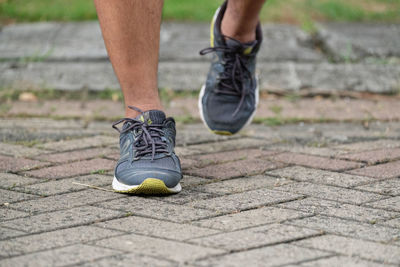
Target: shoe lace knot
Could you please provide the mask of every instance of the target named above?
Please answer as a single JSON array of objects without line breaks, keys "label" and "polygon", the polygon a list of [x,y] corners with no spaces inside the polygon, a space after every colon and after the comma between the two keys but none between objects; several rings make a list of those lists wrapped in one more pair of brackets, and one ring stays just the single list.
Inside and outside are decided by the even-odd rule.
[{"label": "shoe lace knot", "polygon": [[[163,124],[158,124],[144,120],[136,118],[123,118],[113,123],[112,127],[117,130],[120,134],[132,131],[134,138],[133,146],[136,151],[135,158],[136,160],[146,155],[151,154],[151,161],[154,161],[155,154],[162,153],[168,153],[168,146],[164,131],[163,130]],[[138,108],[132,106],[128,106],[129,108],[141,113],[141,118],[145,118],[143,116],[144,112]],[[124,122],[124,126],[120,129],[116,126],[121,123]]]},{"label": "shoe lace knot", "polygon": [[219,78],[218,88],[214,89],[214,92],[218,94],[222,94],[240,96],[240,100],[232,116],[233,117],[237,114],[241,107],[244,101],[245,97],[249,92],[249,90],[245,85],[245,80],[248,79],[250,80],[250,88],[254,87],[253,86],[252,72],[248,69],[247,64],[249,57],[244,51],[248,48],[243,44],[235,39],[227,36],[223,36],[232,40],[237,44],[234,46],[229,46],[225,45],[221,46],[209,47],[201,50],[199,55],[205,55],[209,53],[216,52],[222,52],[222,58],[224,62],[224,69]]}]

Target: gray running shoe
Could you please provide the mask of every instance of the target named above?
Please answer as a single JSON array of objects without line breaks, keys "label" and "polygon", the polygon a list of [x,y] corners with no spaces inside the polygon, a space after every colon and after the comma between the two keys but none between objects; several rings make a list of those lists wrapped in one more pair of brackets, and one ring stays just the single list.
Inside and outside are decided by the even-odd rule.
[{"label": "gray running shoe", "polygon": [[226,1],[216,12],[211,24],[211,47],[199,51],[201,55],[214,52],[214,55],[205,85],[202,87],[199,98],[199,108],[201,117],[206,126],[214,133],[218,134],[229,135],[235,134],[245,126],[250,123],[255,113],[256,107],[258,103],[258,82],[255,74],[256,56],[262,41],[262,34],[260,25],[258,24],[256,30],[256,40],[250,43],[243,43],[227,36],[223,36],[221,32],[221,24],[227,5]]},{"label": "gray running shoe", "polygon": [[[135,107],[128,107],[142,113],[134,119],[128,118],[122,119],[114,123],[112,127],[120,132],[120,158],[115,168],[112,186],[116,192],[138,194],[164,194],[177,193],[181,191],[181,186],[179,182],[182,178],[180,162],[174,151],[176,130],[175,129],[175,122],[173,118],[166,118],[164,112],[157,110],[152,110],[144,112]],[[122,129],[118,129],[117,125],[124,122]]]}]

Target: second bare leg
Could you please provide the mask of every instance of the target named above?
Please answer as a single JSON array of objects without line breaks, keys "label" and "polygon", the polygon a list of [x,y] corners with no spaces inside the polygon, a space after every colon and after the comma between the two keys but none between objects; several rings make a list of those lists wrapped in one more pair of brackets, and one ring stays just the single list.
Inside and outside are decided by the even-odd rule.
[{"label": "second bare leg", "polygon": [[249,42],[254,41],[256,37],[255,32],[256,27],[259,21],[259,14],[266,0],[228,0],[227,10],[222,21],[221,29],[223,34],[230,37],[234,38],[242,42]]},{"label": "second bare leg", "polygon": [[160,28],[163,2],[162,0],[120,0],[116,1],[102,0],[95,0],[95,3],[107,50],[115,72],[123,91],[125,102],[126,117],[136,117],[139,113],[126,107],[129,105],[135,106],[143,110],[157,109],[162,110],[162,106],[159,98],[157,82],[157,76],[159,53]]}]

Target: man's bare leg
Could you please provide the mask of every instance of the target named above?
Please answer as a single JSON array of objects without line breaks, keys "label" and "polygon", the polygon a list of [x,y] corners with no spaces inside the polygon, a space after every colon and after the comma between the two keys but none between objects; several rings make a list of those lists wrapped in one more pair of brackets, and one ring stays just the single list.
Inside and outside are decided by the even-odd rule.
[{"label": "man's bare leg", "polygon": [[[126,110],[126,117],[114,123],[113,127],[120,132],[120,157],[115,168],[112,188],[117,192],[135,194],[166,194],[177,193],[181,191],[180,181],[182,176],[179,160],[173,150],[176,130],[174,120],[167,118],[162,109],[158,93],[157,77],[161,16],[163,0],[95,0],[98,15],[108,53],[124,94]],[[123,123],[122,127],[118,128],[119,123]],[[127,106],[137,107],[132,109]]]},{"label": "man's bare leg", "polygon": [[242,42],[249,42],[254,41],[256,37],[255,32],[256,27],[259,21],[259,14],[265,1],[266,0],[228,0],[227,10],[222,21],[221,29],[223,34],[238,40]]},{"label": "man's bare leg", "polygon": [[125,102],[125,112],[127,117],[133,118],[137,116],[138,112],[128,108],[128,105],[135,106],[144,111],[154,109],[162,110],[162,106],[159,98],[157,82],[157,76],[159,53],[160,28],[163,4],[163,0],[120,0],[116,1],[104,0],[94,0],[96,7],[101,28],[109,56],[115,72],[123,91]]}]

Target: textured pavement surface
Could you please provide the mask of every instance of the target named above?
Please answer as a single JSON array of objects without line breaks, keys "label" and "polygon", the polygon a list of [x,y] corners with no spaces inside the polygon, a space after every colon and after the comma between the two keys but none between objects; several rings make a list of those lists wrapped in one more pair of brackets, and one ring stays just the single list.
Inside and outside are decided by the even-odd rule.
[{"label": "textured pavement surface", "polygon": [[[81,119],[26,118],[17,116],[0,119],[0,266],[125,266],[138,265],[161,266],[378,266],[400,266],[400,123],[378,121],[366,123],[355,122],[306,124],[302,123],[268,127],[260,124],[252,125],[235,137],[212,136],[200,123],[178,124],[177,151],[182,161],[184,176],[182,182],[183,190],[180,194],[164,197],[143,197],[122,195],[111,191],[112,171],[118,155],[118,135],[110,126],[109,122]],[[91,105],[86,105],[89,114]]]},{"label": "textured pavement surface", "polygon": [[[297,26],[281,24],[263,24],[264,42],[258,58],[258,66],[261,90],[272,92],[284,92],[325,93],[354,91],[359,92],[388,93],[398,93],[400,86],[400,25],[335,23],[316,24],[315,32],[306,32]],[[77,90],[86,89],[93,90],[118,89],[119,86],[107,57],[99,27],[97,22],[85,22],[81,23],[49,23],[21,24],[6,26],[0,31],[0,83],[4,86],[25,89],[49,88],[63,90]],[[209,23],[170,23],[162,24],[160,51],[159,87],[177,90],[200,90],[203,80],[208,70],[210,57],[199,57],[199,51],[209,46]]]},{"label": "textured pavement surface", "polygon": [[[111,128],[111,122],[124,114],[121,102],[87,97],[90,90],[119,89],[108,61],[97,22],[79,23],[45,23],[10,25],[0,30],[0,88],[21,90],[16,99],[7,97],[8,90],[1,91],[0,116],[0,266],[315,266],[400,266],[400,108],[399,93],[400,83],[400,25],[334,24],[320,24],[313,35],[291,25],[263,25],[265,41],[259,60],[262,94],[254,124],[232,137],[223,137],[210,134],[199,121],[196,96],[192,93],[176,94],[172,90],[199,90],[208,68],[207,58],[198,57],[197,51],[208,46],[208,25],[165,23],[161,33],[160,84],[167,96],[163,98],[167,114],[177,118],[177,153],[181,158],[184,175],[181,194],[164,197],[143,197],[122,195],[110,191],[114,166],[119,154],[117,132]],[[35,89],[83,90],[80,98],[46,99],[25,91]]]}]

